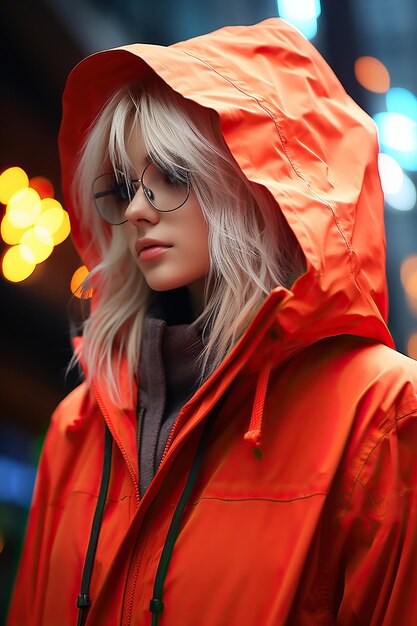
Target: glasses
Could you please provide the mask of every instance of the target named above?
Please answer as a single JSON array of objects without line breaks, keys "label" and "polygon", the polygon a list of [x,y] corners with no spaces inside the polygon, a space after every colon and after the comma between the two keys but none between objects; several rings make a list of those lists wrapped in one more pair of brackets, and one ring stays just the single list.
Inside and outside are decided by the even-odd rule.
[{"label": "glasses", "polygon": [[154,208],[161,212],[169,212],[179,209],[187,200],[190,193],[190,183],[187,173],[183,170],[163,170],[151,161],[143,171],[139,179],[129,179],[121,172],[101,175],[94,180],[92,186],[92,195],[96,209],[102,218],[111,225],[120,225],[126,222],[125,211],[141,185],[145,197]]}]

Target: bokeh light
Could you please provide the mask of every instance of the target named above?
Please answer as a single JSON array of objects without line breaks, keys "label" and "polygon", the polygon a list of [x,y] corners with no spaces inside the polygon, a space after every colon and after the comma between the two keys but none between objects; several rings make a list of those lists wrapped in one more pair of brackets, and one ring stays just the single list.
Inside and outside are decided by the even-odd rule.
[{"label": "bokeh light", "polygon": [[412,358],[417,360],[417,332],[414,332],[409,338],[407,344],[407,354]]},{"label": "bokeh light", "polygon": [[29,186],[37,191],[41,199],[48,198],[53,198],[54,194],[54,189],[53,185],[51,181],[45,177],[39,176],[29,179]]},{"label": "bokeh light", "polygon": [[91,288],[83,286],[83,282],[88,276],[89,272],[86,266],[84,265],[76,270],[73,275],[71,281],[70,285],[71,291],[75,296],[81,299],[87,299],[92,297],[93,290]]},{"label": "bokeh light", "polygon": [[38,193],[34,190],[30,188],[26,188],[18,191],[11,197],[7,205],[7,212],[10,223],[16,228],[27,228],[32,226],[41,211],[41,200]]},{"label": "bokeh light", "polygon": [[41,205],[42,211],[36,220],[34,226],[37,231],[43,230],[52,235],[58,231],[63,224],[64,218],[64,212],[60,203],[56,199],[48,198],[41,201]]},{"label": "bokeh light", "polygon": [[356,59],[354,66],[354,71],[356,79],[364,88],[377,93],[384,93],[390,88],[390,76],[388,70],[382,62],[371,56],[363,56]]},{"label": "bokeh light", "polygon": [[0,177],[0,200],[7,205],[5,214],[1,222],[1,236],[4,242],[12,247],[6,251],[3,257],[2,267],[5,278],[12,282],[20,282],[30,276],[37,264],[42,262],[48,258],[52,252],[55,245],[62,243],[70,234],[70,227],[69,216],[60,203],[52,197],[54,192],[53,184],[47,178],[40,176],[29,178],[22,168],[12,167],[2,173]]},{"label": "bokeh light", "polygon": [[401,283],[402,283],[405,293],[409,310],[415,315],[417,316],[417,255],[412,255],[403,260],[400,270]]},{"label": "bokeh light", "polygon": [[2,172],[0,176],[0,202],[3,204],[7,204],[12,196],[21,189],[28,187],[29,181],[28,176],[22,168],[18,167],[11,167]]},{"label": "bokeh light", "polygon": [[406,295],[412,298],[417,298],[417,255],[411,255],[403,260],[400,270],[400,274],[401,282],[406,293]]},{"label": "bokeh light", "polygon": [[25,228],[21,229],[16,227],[11,223],[9,219],[9,215],[6,213],[3,217],[1,224],[1,236],[4,242],[10,245],[15,245],[20,243],[22,237],[26,230]]},{"label": "bokeh light", "polygon": [[399,113],[417,122],[417,98],[413,93],[406,89],[402,88],[391,88],[386,95],[386,103],[388,112],[395,113]]},{"label": "bokeh light", "polygon": [[62,216],[62,222],[59,228],[51,234],[53,239],[54,245],[57,245],[61,243],[69,236],[71,229],[70,224],[69,215],[66,210],[62,210],[63,215]]},{"label": "bokeh light", "polygon": [[52,252],[54,247],[52,236],[44,229],[35,230],[35,228],[30,228],[23,235],[20,243],[22,256],[29,262],[34,262],[35,264],[39,264],[48,258]]},{"label": "bokeh light", "polygon": [[7,480],[0,480],[0,503],[9,502],[21,506],[28,507],[31,501],[36,472],[35,467],[26,463],[4,456],[0,454],[0,478],[7,476]]},{"label": "bokeh light", "polygon": [[378,156],[379,175],[380,173],[382,188],[385,194],[394,194],[400,191],[403,184],[404,174],[402,169],[398,163],[390,155],[381,152]]},{"label": "bokeh light", "polygon": [[413,298],[414,297],[407,297],[407,303],[408,307],[412,314],[414,314],[417,318],[417,297]]},{"label": "bokeh light", "polygon": [[412,171],[417,171],[417,122],[401,113],[385,112],[381,112],[374,115],[374,120],[377,125],[380,143],[383,151],[390,154],[399,164],[403,168]]},{"label": "bokeh light", "polygon": [[11,282],[21,282],[30,276],[33,272],[36,266],[35,262],[26,259],[23,255],[20,244],[10,247],[4,254],[2,262],[2,269],[4,277]]},{"label": "bokeh light", "polygon": [[306,38],[311,39],[317,34],[318,27],[317,20],[321,13],[321,5],[320,0],[277,0],[278,15],[287,21],[297,28]]},{"label": "bokeh light", "polygon": [[410,152],[417,151],[417,123],[410,118],[400,113],[382,112],[375,115],[374,119],[378,127],[381,144],[398,151]]},{"label": "bokeh light", "polygon": [[393,208],[400,211],[409,211],[415,208],[416,206],[417,195],[416,188],[412,180],[407,175],[403,173],[402,183],[400,189],[395,192],[389,192],[385,193],[385,200],[388,205]]}]

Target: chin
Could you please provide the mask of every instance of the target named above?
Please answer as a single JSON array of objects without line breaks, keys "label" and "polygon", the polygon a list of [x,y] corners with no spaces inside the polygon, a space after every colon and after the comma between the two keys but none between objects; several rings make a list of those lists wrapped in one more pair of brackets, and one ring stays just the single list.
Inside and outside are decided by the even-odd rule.
[{"label": "chin", "polygon": [[204,274],[182,276],[182,280],[179,276],[167,276],[167,275],[158,277],[144,276],[149,288],[153,291],[159,293],[171,291],[182,288],[186,288],[195,302],[202,301],[205,288],[207,273]]},{"label": "chin", "polygon": [[153,291],[158,292],[164,292],[171,291],[177,289],[181,287],[186,287],[189,283],[181,281],[165,279],[155,280],[150,280],[145,275],[145,279],[149,288]]}]

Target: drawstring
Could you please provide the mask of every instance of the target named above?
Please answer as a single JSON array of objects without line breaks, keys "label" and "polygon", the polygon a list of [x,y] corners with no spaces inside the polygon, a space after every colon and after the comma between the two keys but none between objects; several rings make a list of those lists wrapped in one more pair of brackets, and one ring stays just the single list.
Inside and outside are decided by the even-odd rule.
[{"label": "drawstring", "polygon": [[[152,614],[152,626],[157,626],[160,615],[165,607],[162,598],[163,587],[169,564],[178,534],[184,510],[196,481],[214,422],[224,403],[227,395],[225,393],[216,408],[209,416],[206,423],[195,455],[191,469],[171,522],[162,552],[155,579],[153,597],[150,602],[150,610]],[[94,561],[110,478],[112,442],[112,436],[106,424],[105,427],[104,457],[101,483],[88,546],[82,577],[80,594],[78,595],[77,604],[79,611],[77,626],[83,626],[91,601],[89,595],[89,589]],[[272,364],[268,361],[259,373],[249,428],[243,438],[255,445],[254,451],[259,451],[262,441],[262,423],[265,400]]]},{"label": "drawstring", "polygon": [[159,563],[155,579],[153,594],[149,607],[152,614],[152,619],[151,626],[157,626],[160,615],[165,607],[162,598],[163,587],[169,564],[177,537],[184,510],[196,481],[212,427],[214,422],[224,403],[226,395],[226,393],[215,409],[208,418],[203,431],[193,462],[189,475],[171,521]]},{"label": "drawstring", "polygon": [[[149,608],[152,613],[151,626],[157,626],[160,615],[164,609],[164,604],[162,598],[163,587],[169,564],[178,534],[184,510],[196,481],[213,423],[225,401],[226,393],[216,408],[208,418],[201,437],[189,475],[171,521],[159,563],[155,579],[153,593]],[[267,389],[272,367],[271,361],[267,361],[259,374],[256,387],[254,401],[249,428],[244,436],[245,440],[254,444],[254,453],[261,458],[260,448],[262,441],[262,422]]]},{"label": "drawstring", "polygon": [[267,362],[261,370],[258,376],[253,407],[248,431],[244,434],[244,439],[254,445],[254,452],[259,455],[262,442],[262,422],[267,389],[272,365],[268,360]]},{"label": "drawstring", "polygon": [[89,542],[82,575],[81,590],[77,600],[77,605],[79,612],[77,626],[82,626],[85,620],[88,608],[91,603],[89,595],[89,588],[92,574],[94,559],[97,547],[102,517],[104,510],[109,483],[111,464],[112,436],[106,423],[105,425],[104,456],[101,483],[96,507],[92,524]]}]

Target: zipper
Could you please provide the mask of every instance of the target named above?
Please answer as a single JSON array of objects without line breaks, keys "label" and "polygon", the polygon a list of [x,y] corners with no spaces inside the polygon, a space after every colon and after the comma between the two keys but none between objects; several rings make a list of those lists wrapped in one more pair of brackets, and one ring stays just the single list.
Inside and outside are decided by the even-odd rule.
[{"label": "zipper", "polygon": [[[237,358],[234,349],[226,358],[216,372],[215,376],[211,375],[201,386],[193,397],[194,400],[197,394],[202,395],[203,391],[213,383],[213,379],[217,379],[218,377],[222,376],[227,366]],[[186,411],[184,406],[178,415],[171,429],[159,464],[157,470],[158,471],[166,457],[172,442],[180,425],[186,420],[182,419]],[[274,292],[274,297],[270,293],[261,310],[269,315],[271,311],[275,315],[276,300],[280,297],[283,300],[281,291],[286,293],[286,297],[290,292],[286,289],[280,286],[280,292]],[[250,327],[254,326],[255,320],[251,323]],[[256,320],[260,317],[260,313],[257,314]],[[270,322],[267,326],[271,326]]]},{"label": "zipper", "polygon": [[141,407],[138,412],[137,417],[137,429],[136,444],[138,464],[139,484],[139,497],[142,497],[140,484],[141,478],[141,462],[140,455],[141,435],[141,431],[143,420],[146,410],[144,407]]},{"label": "zipper", "polygon": [[142,424],[143,419],[145,412],[146,409],[143,407],[141,407],[138,412],[137,423],[137,442],[136,440],[138,454],[139,456],[140,444],[140,440]]},{"label": "zipper", "polygon": [[[130,626],[131,622],[132,612],[138,577],[142,564],[143,557],[152,525],[151,523],[152,517],[149,510],[148,510],[141,529],[138,533],[136,545],[134,549],[127,577],[126,591],[123,602],[121,626]],[[172,427],[166,443],[162,457],[157,470],[158,471],[167,454],[173,439],[179,427],[184,421],[183,416],[185,412],[183,408],[178,415]],[[138,414],[138,433],[140,433],[139,428],[146,410],[142,407]],[[140,434],[137,435],[138,444],[139,451],[139,440]]]},{"label": "zipper", "polygon": [[156,471],[159,471],[160,468],[167,455],[168,451],[179,427],[180,423],[185,421],[183,419],[184,409],[182,409],[175,420],[168,437],[162,456],[160,462]]},{"label": "zipper", "polygon": [[131,464],[127,454],[120,440],[117,436],[115,432],[108,412],[95,385],[93,384],[97,403],[111,433],[113,438],[117,444],[120,450],[125,461],[132,479],[134,486],[135,486],[136,498],[137,503],[141,502],[140,501],[140,497],[139,486],[136,477],[134,469]]},{"label": "zipper", "polygon": [[[131,622],[133,603],[136,589],[137,581],[143,558],[144,553],[151,527],[150,521],[152,518],[148,511],[142,527],[138,532],[136,543],[131,560],[127,576],[126,591],[123,600],[121,626],[129,626]],[[134,568],[131,572],[132,564],[134,564]]]}]

